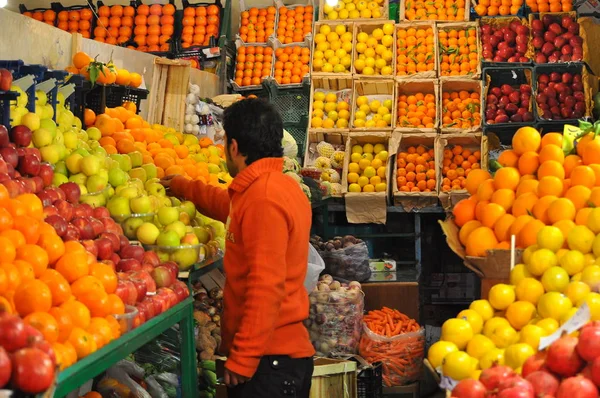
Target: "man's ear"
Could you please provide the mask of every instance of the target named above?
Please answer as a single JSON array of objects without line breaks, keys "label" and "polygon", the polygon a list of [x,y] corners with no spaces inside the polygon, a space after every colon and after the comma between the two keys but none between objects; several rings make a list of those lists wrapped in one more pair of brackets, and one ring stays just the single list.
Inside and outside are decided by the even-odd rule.
[{"label": "man's ear", "polygon": [[229,150],[232,157],[235,156],[236,156],[239,154],[237,141],[236,139],[231,139],[229,147]]}]

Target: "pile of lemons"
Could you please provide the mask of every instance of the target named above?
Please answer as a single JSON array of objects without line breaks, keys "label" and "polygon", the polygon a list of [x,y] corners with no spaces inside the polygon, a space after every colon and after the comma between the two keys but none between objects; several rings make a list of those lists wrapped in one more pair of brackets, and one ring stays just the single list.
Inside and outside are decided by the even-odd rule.
[{"label": "pile of lemons", "polygon": [[320,91],[315,91],[313,95],[312,117],[311,122],[311,128],[324,128],[328,129],[333,128],[348,128],[350,116],[349,104],[343,100],[339,99],[335,93],[327,93]]},{"label": "pile of lemons", "polygon": [[378,127],[383,128],[391,126],[393,101],[390,99],[386,99],[382,101],[378,99],[370,99],[366,96],[358,96],[356,99],[356,107],[354,115],[353,126],[357,128],[373,128]]},{"label": "pile of lemons", "polygon": [[386,23],[380,28],[375,28],[370,35],[365,32],[358,33],[356,39],[356,57],[354,61],[354,67],[357,73],[365,75],[393,75],[393,48],[394,40],[393,36],[394,30],[394,25],[390,23]]},{"label": "pile of lemons", "polygon": [[349,73],[352,61],[353,39],[353,33],[347,29],[345,25],[341,24],[336,26],[324,25],[319,26],[319,32],[315,34],[314,40],[315,44],[315,48],[313,55],[312,67],[314,72],[337,73]]},{"label": "pile of lemons", "polygon": [[384,144],[378,143],[374,145],[370,143],[362,145],[353,145],[352,152],[348,169],[347,179],[349,192],[385,192],[387,188],[386,179],[386,164],[388,157],[388,153]]},{"label": "pile of lemons", "polygon": [[344,0],[338,2],[334,7],[327,4],[324,5],[323,9],[326,19],[331,20],[335,20],[339,19],[343,20],[348,19],[375,19],[382,18],[382,10],[383,0],[365,1],[367,0]]}]

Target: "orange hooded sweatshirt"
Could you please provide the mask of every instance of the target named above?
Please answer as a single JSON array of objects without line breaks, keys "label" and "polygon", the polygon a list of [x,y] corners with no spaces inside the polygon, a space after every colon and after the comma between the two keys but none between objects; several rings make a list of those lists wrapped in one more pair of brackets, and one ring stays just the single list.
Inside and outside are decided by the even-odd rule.
[{"label": "orange hooded sweatshirt", "polygon": [[230,184],[228,191],[197,181],[191,181],[179,175],[172,180],[171,189],[175,195],[193,201],[199,210],[207,216],[226,223],[226,252],[224,260],[226,279],[224,290],[224,311],[221,321],[222,343],[220,349],[228,358],[225,367],[231,371],[252,378],[263,355],[285,355],[295,358],[311,357],[315,352],[303,322],[308,317],[309,307],[308,296],[303,284],[307,269],[308,246],[311,223],[311,206],[297,182],[283,173],[283,158],[264,158],[253,163],[239,173]]}]

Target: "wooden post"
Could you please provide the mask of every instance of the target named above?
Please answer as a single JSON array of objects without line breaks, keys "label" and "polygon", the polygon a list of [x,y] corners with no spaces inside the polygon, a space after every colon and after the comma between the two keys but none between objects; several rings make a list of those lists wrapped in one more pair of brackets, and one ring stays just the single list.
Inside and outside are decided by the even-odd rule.
[{"label": "wooden post", "polygon": [[83,36],[79,33],[72,33],[71,54],[71,59],[72,59],[74,55],[80,51],[81,51],[82,46],[82,42]]},{"label": "wooden post", "polygon": [[172,127],[178,131],[183,131],[184,127],[185,106],[186,106],[185,100],[188,92],[188,87],[190,79],[191,62],[186,60],[173,60],[165,58],[156,58],[154,62],[154,66],[152,78],[152,89],[149,95],[149,109],[148,120],[150,124],[156,123]]}]

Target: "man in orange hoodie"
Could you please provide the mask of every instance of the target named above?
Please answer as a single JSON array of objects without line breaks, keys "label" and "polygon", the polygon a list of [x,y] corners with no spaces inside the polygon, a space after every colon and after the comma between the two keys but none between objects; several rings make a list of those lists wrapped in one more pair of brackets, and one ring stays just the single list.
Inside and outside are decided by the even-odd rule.
[{"label": "man in orange hoodie", "polygon": [[257,99],[247,99],[235,103],[224,112],[224,121],[227,167],[234,179],[227,190],[177,176],[164,178],[163,183],[173,195],[193,201],[200,212],[226,224],[226,233],[224,306],[221,324],[222,342],[220,349],[227,357],[225,375],[229,397],[252,398],[309,397],[313,365],[314,350],[303,322],[308,317],[309,305],[307,293],[303,284],[306,275],[311,216],[310,204],[295,180],[283,174],[282,146],[283,124],[278,112],[267,102]]}]

